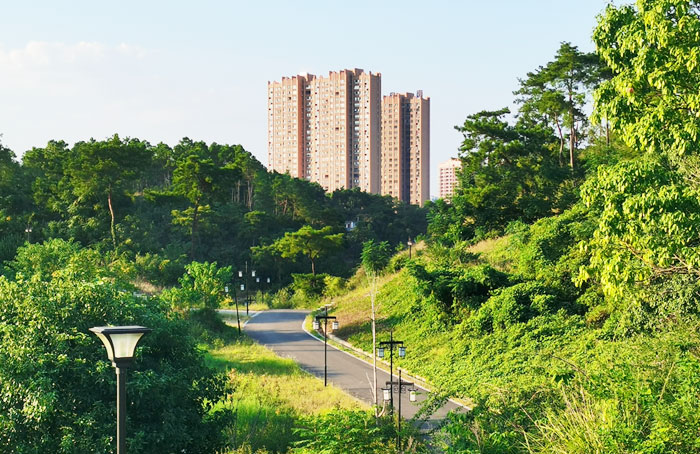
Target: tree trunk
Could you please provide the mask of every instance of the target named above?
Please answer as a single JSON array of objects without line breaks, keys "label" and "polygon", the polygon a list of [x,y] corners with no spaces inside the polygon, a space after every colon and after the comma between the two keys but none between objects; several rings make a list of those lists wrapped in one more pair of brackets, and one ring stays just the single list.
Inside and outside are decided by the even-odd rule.
[{"label": "tree trunk", "polygon": [[191,249],[191,259],[195,260],[195,251],[196,239],[198,223],[198,212],[199,204],[197,201],[194,206],[192,225]]},{"label": "tree trunk", "polygon": [[570,131],[570,166],[573,171],[575,164],[574,152],[575,146],[575,127],[573,105],[573,94],[571,89],[569,89],[569,109]]},{"label": "tree trunk", "polygon": [[563,158],[564,140],[563,133],[558,117],[555,116],[555,123],[558,131],[560,143],[559,152],[559,163],[561,167],[563,164]]},{"label": "tree trunk", "polygon": [[108,205],[111,217],[111,221],[110,228],[113,246],[116,251],[116,243],[115,220],[115,216],[112,203],[112,188],[109,184],[108,191]]},{"label": "tree trunk", "polygon": [[312,274],[315,278],[315,262],[313,258],[311,257],[310,256],[312,270]]},{"label": "tree trunk", "polygon": [[248,200],[248,209],[252,211],[253,203],[253,181],[251,177],[247,182],[248,196],[247,194]]}]

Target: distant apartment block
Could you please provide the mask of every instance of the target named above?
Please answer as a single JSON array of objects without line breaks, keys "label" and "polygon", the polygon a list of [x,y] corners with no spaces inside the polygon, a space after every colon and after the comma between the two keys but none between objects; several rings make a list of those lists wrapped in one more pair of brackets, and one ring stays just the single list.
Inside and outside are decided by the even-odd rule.
[{"label": "distant apartment block", "polygon": [[381,103],[381,74],[364,73],[361,69],[330,72],[328,78],[305,74],[268,83],[268,168],[319,183],[328,193],[338,189],[359,187],[363,192],[380,193],[379,167],[380,163],[381,129],[380,115]]},{"label": "distant apartment block", "polygon": [[439,197],[446,200],[450,200],[458,184],[457,172],[461,167],[461,160],[456,158],[452,158],[439,164]]},{"label": "distant apartment block", "polygon": [[414,97],[412,93],[400,94],[393,93],[383,98],[382,103],[381,181],[381,195],[390,195],[408,203],[422,205],[429,199],[430,123],[430,99],[422,96],[420,90]]},{"label": "distant apartment block", "polygon": [[268,169],[318,183],[328,192],[344,188],[359,188],[365,192],[387,194],[406,202],[422,205],[429,197],[429,98],[423,98],[421,91],[416,94],[392,94],[381,99],[381,74],[366,73],[360,69],[329,72],[327,77],[303,74],[268,83]]}]

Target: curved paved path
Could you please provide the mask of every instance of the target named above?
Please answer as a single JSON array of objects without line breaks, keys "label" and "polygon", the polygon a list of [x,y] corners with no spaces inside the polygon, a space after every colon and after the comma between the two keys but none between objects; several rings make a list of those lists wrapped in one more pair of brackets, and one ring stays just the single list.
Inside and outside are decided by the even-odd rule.
[{"label": "curved paved path", "polygon": [[[303,368],[323,380],[324,370],[324,343],[313,337],[302,329],[302,324],[309,311],[289,310],[272,310],[260,313],[249,321],[244,329],[251,338],[275,351],[280,356],[294,359]],[[353,356],[328,345],[328,381],[364,402],[372,403],[370,383],[372,379],[372,366]],[[411,419],[416,413],[419,407],[409,401],[407,392],[402,397],[402,417]],[[430,425],[443,418],[449,411],[462,408],[452,402],[448,402],[430,417]],[[379,388],[383,387],[389,379],[389,373],[379,369],[377,372]],[[425,391],[421,390],[418,404],[425,399]],[[394,404],[398,407],[398,394],[394,393]],[[394,381],[398,381],[398,377],[394,376]]]}]

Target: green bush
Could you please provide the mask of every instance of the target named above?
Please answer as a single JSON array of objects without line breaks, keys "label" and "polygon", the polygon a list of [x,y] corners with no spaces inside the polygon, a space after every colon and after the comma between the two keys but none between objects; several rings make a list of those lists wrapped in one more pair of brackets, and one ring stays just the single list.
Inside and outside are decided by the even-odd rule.
[{"label": "green bush", "polygon": [[225,297],[225,286],[231,281],[232,271],[230,266],[218,268],[216,262],[211,263],[192,262],[185,267],[186,273],[179,279],[180,287],[164,290],[160,297],[176,310],[184,311],[196,308],[217,309]]},{"label": "green bush", "polygon": [[368,411],[335,410],[324,415],[308,417],[303,420],[301,426],[295,430],[300,440],[291,452],[297,454],[387,454],[395,452],[393,447],[394,431],[390,420],[378,425],[373,413]]},{"label": "green bush", "polygon": [[208,406],[221,394],[223,381],[207,368],[184,322],[171,318],[157,301],[133,296],[132,292],[122,290],[121,282],[104,279],[78,279],[70,269],[54,271],[51,277],[41,281],[37,275],[12,282],[0,276],[0,381],[0,453],[68,453],[85,452],[104,454],[113,453],[116,414],[115,401],[115,372],[107,359],[104,347],[87,328],[109,324],[146,326],[154,330],[144,337],[128,376],[129,401],[127,405],[129,430],[127,442],[131,453],[173,452],[210,453],[219,443],[219,426],[208,418]]}]

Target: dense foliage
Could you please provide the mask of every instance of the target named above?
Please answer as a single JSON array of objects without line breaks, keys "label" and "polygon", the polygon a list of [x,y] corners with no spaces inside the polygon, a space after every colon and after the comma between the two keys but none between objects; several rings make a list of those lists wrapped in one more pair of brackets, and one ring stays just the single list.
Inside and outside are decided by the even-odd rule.
[{"label": "dense foliage", "polygon": [[[4,452],[111,452],[114,374],[87,328],[108,323],[140,323],[155,329],[143,341],[129,388],[138,398],[129,403],[132,452],[211,452],[216,449],[306,452],[391,452],[392,428],[365,411],[341,410],[301,417],[292,410],[233,403],[253,380],[232,374],[224,381],[205,365],[192,337],[208,342],[226,328],[213,316],[237,270],[256,268],[260,276],[273,276],[279,305],[333,295],[342,327],[336,333],[368,351],[391,330],[407,344],[409,354],[397,364],[431,380],[439,397],[455,396],[470,402],[471,411],[453,416],[429,440],[435,450],[448,453],[613,453],[700,453],[697,404],[700,393],[700,75],[700,4],[695,0],[638,0],[635,5],[606,7],[594,32],[596,53],[584,53],[564,42],[551,60],[526,75],[516,92],[518,108],[473,113],[456,129],[462,133],[460,187],[450,200],[436,200],[426,210],[355,190],[325,194],[318,185],[267,171],[243,147],[183,140],[174,147],[118,137],[67,144],[59,140],[26,152],[20,164],[12,151],[0,146],[0,450]],[[425,241],[410,260],[403,251],[390,259],[391,251],[427,229]],[[245,429],[271,441],[254,445],[242,435]],[[133,291],[145,281],[159,297],[147,297]],[[341,280],[361,265],[355,279]],[[275,444],[275,429],[285,441]],[[586,116],[593,98],[594,116]]]},{"label": "dense foliage", "polygon": [[[700,92],[697,64],[700,23],[700,4],[691,0],[639,0],[636,6],[607,7],[594,33],[598,56],[583,54],[565,42],[550,63],[527,75],[517,93],[521,108],[510,121],[506,110],[473,114],[458,129],[463,132],[461,186],[451,201],[438,201],[430,206],[427,251],[386,279],[377,296],[378,337],[392,331],[407,344],[409,353],[398,365],[432,380],[442,395],[461,397],[472,404],[472,412],[454,416],[433,440],[438,451],[450,453],[699,453],[698,416],[692,407],[700,395],[700,261],[700,195],[697,97]],[[359,287],[337,300],[342,329],[337,333],[369,351],[373,348],[370,332],[368,287]],[[584,103],[593,94],[596,102],[593,126],[587,129]],[[570,145],[568,164],[562,157],[565,141]]]},{"label": "dense foliage", "polygon": [[105,264],[94,251],[76,249],[74,244],[54,240],[44,246],[34,245],[21,249],[13,268],[16,273],[14,281],[0,276],[0,447],[0,451],[10,453],[112,453],[115,428],[115,374],[102,346],[87,328],[108,324],[140,324],[154,329],[143,340],[133,368],[129,373],[129,395],[136,397],[128,401],[129,452],[211,452],[210,447],[218,444],[220,427],[207,417],[209,405],[222,393],[221,381],[205,366],[201,352],[197,349],[186,324],[168,316],[168,310],[156,300],[137,296],[107,268],[119,264]]}]

